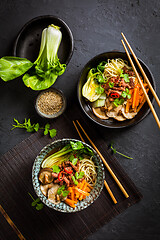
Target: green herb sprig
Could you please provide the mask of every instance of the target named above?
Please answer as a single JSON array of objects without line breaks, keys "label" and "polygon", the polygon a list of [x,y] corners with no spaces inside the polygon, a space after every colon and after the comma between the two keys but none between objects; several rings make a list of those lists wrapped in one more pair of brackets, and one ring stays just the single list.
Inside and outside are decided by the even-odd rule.
[{"label": "green herb sprig", "polygon": [[32,195],[28,192],[29,196],[32,198],[33,202],[32,201],[31,206],[36,208],[36,210],[42,210],[44,206],[43,203],[41,203],[39,198],[35,199],[34,199]]},{"label": "green herb sprig", "polygon": [[112,88],[114,87],[114,83],[113,82],[109,82],[109,87]]},{"label": "green herb sprig", "polygon": [[78,172],[80,173],[76,172],[75,175],[76,179],[80,179],[84,176],[84,172]]},{"label": "green herb sprig", "polygon": [[120,104],[121,106],[124,102],[124,99],[122,98],[116,98],[113,102],[113,103],[117,108]]},{"label": "green herb sprig", "polygon": [[69,191],[65,190],[65,185],[63,185],[59,188],[58,189],[57,194],[60,195],[62,194],[63,197],[66,197],[69,193]]},{"label": "green herb sprig", "polygon": [[78,158],[76,157],[74,157],[73,153],[69,158],[69,160],[73,163],[71,164],[76,165],[78,160]]},{"label": "green herb sprig", "polygon": [[102,94],[104,92],[104,88],[101,87],[101,85],[97,87],[96,86],[95,92],[98,94]]},{"label": "green herb sprig", "polygon": [[128,74],[123,74],[123,73],[119,76],[125,79],[123,80],[128,83],[129,81],[130,83],[129,76]]},{"label": "green herb sprig", "polygon": [[111,142],[110,147],[115,155],[115,153],[116,153],[124,157],[129,159],[133,159],[133,158],[119,152],[119,150],[118,152],[114,146],[113,148],[113,142],[112,144]]},{"label": "green herb sprig", "polygon": [[131,94],[129,94],[129,89],[127,88],[126,87],[125,91],[123,91],[121,95],[124,99],[125,98],[127,97],[129,100],[131,98]]},{"label": "green herb sprig", "polygon": [[17,125],[13,124],[12,123],[13,128],[11,130],[15,129],[16,128],[22,128],[26,129],[27,132],[36,132],[41,129],[44,130],[44,135],[45,135],[49,134],[52,139],[55,135],[56,136],[57,131],[55,130],[57,129],[50,129],[50,124],[48,123],[44,126],[46,127],[40,127],[39,123],[33,124],[31,124],[31,120],[29,118],[27,121],[26,117],[24,123],[19,123],[17,119],[14,118],[14,120],[16,124]]}]

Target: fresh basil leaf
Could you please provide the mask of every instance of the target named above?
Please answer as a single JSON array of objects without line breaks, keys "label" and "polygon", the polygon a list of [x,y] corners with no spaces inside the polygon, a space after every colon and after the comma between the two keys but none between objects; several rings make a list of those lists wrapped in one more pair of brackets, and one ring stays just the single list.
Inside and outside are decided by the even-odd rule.
[{"label": "fresh basil leaf", "polygon": [[60,168],[56,165],[55,164],[52,168],[54,173],[59,173],[60,172]]},{"label": "fresh basil leaf", "polygon": [[114,83],[113,82],[109,82],[109,87],[112,88],[114,87]]},{"label": "fresh basil leaf", "polygon": [[52,129],[50,130],[49,131],[50,137],[52,138],[56,136],[57,130],[56,129]]},{"label": "fresh basil leaf", "polygon": [[30,69],[33,65],[33,63],[28,60],[24,58],[5,56],[7,57],[2,57],[0,60],[0,78],[1,76],[2,80],[7,81],[12,80],[22,75]]},{"label": "fresh basil leaf", "polygon": [[100,87],[102,86],[97,86],[99,87],[96,87],[95,92],[98,94],[102,94],[104,92],[104,88]]}]

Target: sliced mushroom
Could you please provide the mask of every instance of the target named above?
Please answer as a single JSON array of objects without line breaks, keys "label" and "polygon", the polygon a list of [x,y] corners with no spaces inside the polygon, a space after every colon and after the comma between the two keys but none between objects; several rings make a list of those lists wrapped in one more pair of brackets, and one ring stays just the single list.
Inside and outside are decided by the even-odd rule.
[{"label": "sliced mushroom", "polygon": [[123,105],[119,105],[119,106],[106,113],[108,117],[113,118],[119,121],[123,121],[127,119],[121,114],[122,106]]},{"label": "sliced mushroom", "polygon": [[138,112],[130,112],[126,113],[125,110],[124,106],[122,109],[122,113],[125,118],[130,119],[134,118],[137,113]]},{"label": "sliced mushroom", "polygon": [[92,108],[93,112],[98,118],[106,120],[104,119],[108,119],[108,118],[105,113],[104,111],[101,111],[101,107],[96,107],[98,108]]},{"label": "sliced mushroom", "polygon": [[58,204],[60,201],[60,197],[58,200],[57,195],[57,193],[59,186],[58,184],[53,184],[53,185],[48,191],[48,200],[53,203],[56,204]]},{"label": "sliced mushroom", "polygon": [[44,184],[48,184],[52,182],[54,178],[52,174],[53,173],[52,169],[48,168],[44,168],[40,170],[39,174],[39,178],[40,182],[42,182]]},{"label": "sliced mushroom", "polygon": [[122,115],[118,115],[118,116],[114,118],[119,121],[123,121],[127,119]]},{"label": "sliced mushroom", "polygon": [[40,185],[40,189],[43,195],[46,196],[47,196],[48,192],[49,189],[55,185],[52,183],[44,185]]}]

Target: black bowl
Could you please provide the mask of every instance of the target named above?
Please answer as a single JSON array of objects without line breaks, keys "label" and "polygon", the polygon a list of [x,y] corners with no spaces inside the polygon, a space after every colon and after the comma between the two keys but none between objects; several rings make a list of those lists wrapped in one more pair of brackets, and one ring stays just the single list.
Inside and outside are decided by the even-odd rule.
[{"label": "black bowl", "polygon": [[[126,53],[120,52],[116,52],[112,51],[114,52],[108,52],[100,54],[91,59],[84,67],[81,74],[78,84],[78,98],[80,105],[87,116],[96,123],[102,126],[110,128],[122,128],[132,126],[140,122],[141,121],[149,114],[150,110],[149,105],[148,107],[147,101],[142,108],[134,118],[130,120],[121,121],[121,122],[111,118],[106,120],[103,120],[95,116],[89,104],[82,95],[82,88],[85,83],[87,79],[87,75],[90,69],[97,66],[100,62],[105,61],[108,59],[112,59],[119,58],[129,61],[127,56]],[[155,89],[155,83],[154,78],[151,72],[144,62],[142,60],[138,59],[144,70],[154,89]],[[149,92],[149,97],[152,103],[153,103],[153,97],[150,91]],[[136,67],[136,69],[138,69],[137,65],[131,55],[133,61]]]},{"label": "black bowl", "polygon": [[70,29],[64,21],[59,18],[49,15],[45,15],[47,16],[43,16],[37,17],[31,20],[23,26],[17,37],[15,42],[13,51],[13,55],[19,57],[26,58],[33,62],[37,59],[39,52],[40,49],[41,35],[44,28],[48,27],[48,25],[53,24],[59,26],[61,29],[62,35],[62,39],[58,52],[58,56],[60,60],[61,64],[62,63],[68,64],[73,54],[74,42],[72,33]]}]

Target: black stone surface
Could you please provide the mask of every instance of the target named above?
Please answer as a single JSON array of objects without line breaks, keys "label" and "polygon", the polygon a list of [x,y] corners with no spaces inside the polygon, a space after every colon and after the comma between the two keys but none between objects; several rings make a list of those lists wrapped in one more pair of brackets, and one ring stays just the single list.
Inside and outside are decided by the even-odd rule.
[{"label": "black stone surface", "polygon": [[[125,0],[80,0],[82,1],[66,0],[31,0],[27,1],[19,0],[2,0],[0,4],[0,57],[12,54],[12,47],[15,39],[18,33],[24,24],[31,19],[37,16],[50,14],[60,17],[68,24],[72,31],[75,42],[74,53],[70,62],[64,75],[59,78],[54,87],[60,88],[66,95],[68,102],[68,107],[77,99],[76,92],[77,82],[83,67],[88,60],[97,54],[115,49],[123,51],[120,32],[124,32],[132,46],[137,56],[147,64],[155,77],[157,92],[160,96],[159,75],[160,77],[160,50],[159,46],[160,38],[160,2],[155,0]],[[160,164],[159,160],[160,150],[160,143],[159,130],[151,113],[149,116],[140,123],[132,128],[112,130],[97,126],[89,120],[94,130],[99,131],[108,144],[113,140],[117,149],[121,152],[133,157],[133,160],[126,159],[117,155],[120,163],[142,193],[144,197],[142,201],[127,210],[88,238],[88,240],[103,240],[107,239],[112,240],[156,240],[160,239]],[[45,124],[45,121],[39,118],[34,109],[34,101],[37,93],[25,87],[21,79],[19,79],[6,83],[0,80],[0,154],[4,153],[30,135],[22,130],[18,130],[10,131],[13,117],[16,117],[19,121],[23,121],[25,117],[30,117],[32,121],[38,121]],[[11,239],[11,235],[0,226],[1,235],[4,240]],[[155,107],[158,114],[160,112],[156,102]]]}]

